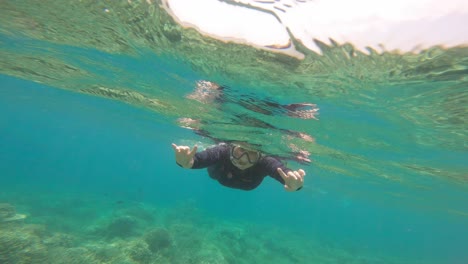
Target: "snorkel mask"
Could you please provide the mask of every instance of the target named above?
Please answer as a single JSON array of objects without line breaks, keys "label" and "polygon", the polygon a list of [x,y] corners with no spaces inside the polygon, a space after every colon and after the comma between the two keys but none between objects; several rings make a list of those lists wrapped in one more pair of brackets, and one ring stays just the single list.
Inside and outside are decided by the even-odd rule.
[{"label": "snorkel mask", "polygon": [[[256,163],[260,160],[262,156],[261,152],[256,151],[247,149],[244,147],[236,144],[232,144],[230,150],[230,158],[233,163],[237,163],[242,160],[247,161],[249,165],[250,164],[252,165]],[[247,158],[242,158],[245,157]]]}]

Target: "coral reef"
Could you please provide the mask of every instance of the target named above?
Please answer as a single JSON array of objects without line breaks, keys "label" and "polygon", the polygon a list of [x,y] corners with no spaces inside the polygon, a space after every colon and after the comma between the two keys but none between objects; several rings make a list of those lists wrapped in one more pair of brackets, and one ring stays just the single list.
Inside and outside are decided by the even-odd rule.
[{"label": "coral reef", "polygon": [[157,218],[157,212],[158,211],[153,208],[140,204],[132,204],[132,205],[125,207],[121,209],[117,212],[117,215],[125,215],[133,217],[134,219],[138,219],[140,221],[145,222],[145,224],[150,224],[154,222]]},{"label": "coral reef", "polygon": [[138,225],[137,220],[132,217],[128,216],[122,216],[111,220],[111,222],[106,225],[102,230],[102,234],[107,238],[117,238],[115,237],[123,238],[130,237],[136,235],[138,227]]},{"label": "coral reef", "polygon": [[131,241],[126,251],[126,254],[134,261],[138,263],[150,263],[152,257],[152,253],[148,248],[148,244],[143,241],[136,240],[138,241]]},{"label": "coral reef", "polygon": [[[57,213],[47,216],[59,222],[70,221],[62,225],[70,225],[73,230],[81,230],[85,232],[63,232],[57,225],[33,224],[25,222],[9,221],[0,225],[0,264],[46,263],[55,264],[98,264],[102,263],[131,264],[165,263],[176,264],[205,264],[294,263],[381,263],[396,264],[405,262],[389,258],[373,256],[356,256],[355,252],[317,242],[312,243],[310,239],[292,235],[275,226],[259,225],[253,223],[231,222],[225,219],[215,219],[198,210],[195,204],[190,202],[168,209],[156,208],[149,205],[133,204],[118,208],[106,206],[106,203],[81,203],[77,206],[88,208],[75,208],[79,212],[85,212],[96,217],[87,220],[84,225],[78,225],[79,221],[69,216],[76,213],[70,211],[65,215]],[[7,219],[16,214],[13,206],[2,203],[0,211],[3,219]],[[54,208],[61,208],[60,199],[55,199]],[[37,201],[30,202],[32,208]],[[37,220],[31,217],[27,220]]]},{"label": "coral reef", "polygon": [[34,226],[20,227],[16,226],[15,228],[0,228],[0,263],[5,264],[13,264],[46,263],[47,257],[47,248],[42,244],[41,239],[37,234]]},{"label": "coral reef", "polygon": [[66,248],[59,248],[61,247],[52,249],[49,255],[49,263],[60,264],[80,264],[84,263],[91,264],[97,264],[102,262],[97,260],[92,252],[86,248],[82,247]]},{"label": "coral reef", "polygon": [[8,203],[0,203],[0,223],[3,222],[7,222],[20,220],[26,218],[26,215],[22,214],[17,214],[14,206]]},{"label": "coral reef", "polygon": [[76,237],[69,234],[59,233],[53,233],[51,236],[47,237],[42,240],[44,244],[45,245],[49,247],[62,247],[66,248],[73,247],[76,243]]},{"label": "coral reef", "polygon": [[147,244],[150,251],[154,253],[156,253],[161,250],[164,249],[169,248],[172,244],[172,239],[170,233],[165,229],[161,228],[157,228],[152,230],[145,234],[144,239],[144,240]]},{"label": "coral reef", "polygon": [[135,235],[137,228],[138,223],[135,219],[129,216],[123,216],[113,220],[107,227],[105,231],[106,232],[106,236],[110,238],[117,237],[128,237],[134,235]]}]

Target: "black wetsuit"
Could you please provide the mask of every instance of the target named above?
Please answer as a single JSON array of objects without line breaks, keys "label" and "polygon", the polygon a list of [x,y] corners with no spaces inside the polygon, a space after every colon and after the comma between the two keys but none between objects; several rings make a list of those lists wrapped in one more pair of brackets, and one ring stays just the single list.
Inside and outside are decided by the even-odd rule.
[{"label": "black wetsuit", "polygon": [[230,157],[230,146],[226,144],[220,144],[216,146],[195,154],[192,169],[196,169],[207,168],[210,177],[216,180],[225,186],[238,189],[247,190],[251,190],[257,187],[263,181],[264,177],[269,176],[273,178],[284,185],[284,181],[277,171],[277,168],[281,168],[286,173],[292,170],[285,167],[278,159],[268,156],[264,157],[253,166],[244,170],[241,170],[232,164]]}]

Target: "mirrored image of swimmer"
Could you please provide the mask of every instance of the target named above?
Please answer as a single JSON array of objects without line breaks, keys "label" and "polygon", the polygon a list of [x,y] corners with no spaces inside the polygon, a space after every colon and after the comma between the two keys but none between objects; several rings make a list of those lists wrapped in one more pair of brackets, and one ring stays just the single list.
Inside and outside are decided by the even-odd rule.
[{"label": "mirrored image of swimmer", "polygon": [[[215,82],[201,80],[197,82],[195,90],[186,97],[214,107],[221,108],[223,104],[229,102],[243,107],[253,112],[268,115],[286,115],[290,117],[304,119],[313,119],[318,120],[318,108],[315,104],[309,103],[298,103],[283,105],[273,101],[264,99],[260,100],[247,96],[230,96],[225,94],[231,89],[227,86],[221,86]],[[253,127],[279,131],[288,138],[297,138],[309,142],[314,142],[314,138],[305,133],[277,127],[273,125],[245,113],[234,115],[235,120],[231,120],[231,123],[237,123],[243,126],[249,126]],[[197,120],[185,117],[178,120],[179,125],[185,128],[192,129],[198,135],[212,139],[216,143],[223,142],[211,135],[210,132],[200,128],[207,123],[202,120]],[[287,157],[300,163],[310,163],[310,153],[293,144],[289,144],[291,151],[291,157]]]},{"label": "mirrored image of swimmer", "polygon": [[318,120],[317,116],[319,110],[316,104],[310,103],[296,103],[283,105],[268,99],[258,99],[247,95],[237,96],[231,96],[227,95],[231,89],[229,86],[223,86],[211,81],[201,80],[196,83],[194,91],[185,97],[207,104],[219,106],[227,102],[236,104],[254,112],[266,115],[277,115],[281,114],[302,119],[313,119]]},{"label": "mirrored image of swimmer", "polygon": [[295,170],[289,169],[278,159],[274,157],[265,155],[254,149],[251,145],[241,142],[233,142],[228,144],[221,143],[198,153],[196,144],[192,149],[188,146],[180,146],[172,144],[175,154],[176,163],[181,167],[188,169],[201,169],[206,168],[210,177],[225,186],[232,188],[243,190],[252,190],[259,186],[265,177],[271,177],[283,185],[285,190],[291,192],[300,190],[303,186],[306,173],[303,169]]}]

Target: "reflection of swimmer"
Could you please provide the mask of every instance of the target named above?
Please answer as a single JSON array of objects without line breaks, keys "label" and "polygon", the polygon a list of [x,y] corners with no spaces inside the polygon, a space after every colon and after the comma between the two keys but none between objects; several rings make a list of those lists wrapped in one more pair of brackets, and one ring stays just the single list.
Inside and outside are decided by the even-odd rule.
[{"label": "reflection of swimmer", "polygon": [[27,218],[26,217],[26,215],[22,214],[17,214],[15,209],[11,204],[5,203],[0,203],[0,223],[5,222],[10,222],[19,220]]},{"label": "reflection of swimmer", "polygon": [[283,105],[273,101],[264,99],[262,100],[255,99],[247,96],[237,100],[231,100],[225,95],[225,91],[230,88],[226,86],[220,86],[219,84],[209,81],[202,81],[197,82],[195,89],[192,93],[187,96],[187,98],[195,100],[205,104],[225,103],[228,102],[239,105],[251,111],[267,115],[284,114],[293,117],[304,119],[317,119],[318,111],[319,110],[315,104],[309,103],[298,103]]},{"label": "reflection of swimmer", "polygon": [[[196,85],[195,91],[188,95],[187,98],[199,101],[204,104],[209,104],[216,107],[221,107],[222,104],[227,102],[236,104],[254,112],[266,115],[274,115],[281,114],[296,118],[307,119],[317,119],[318,109],[315,104],[307,103],[299,103],[283,105],[270,100],[259,100],[246,96],[240,99],[236,97],[233,98],[225,95],[229,88],[226,86],[221,86],[213,82],[207,81],[199,81]],[[288,137],[298,138],[307,142],[314,142],[314,138],[306,133],[280,128],[247,114],[235,114],[235,123],[239,123],[245,126],[251,126],[257,128],[261,128],[279,131]],[[201,127],[204,123],[202,120],[196,120],[189,118],[180,118],[179,121],[180,126],[194,130],[194,132],[202,136],[207,137],[218,143],[221,141],[211,136],[208,131],[201,129]],[[308,151],[298,149],[291,146],[293,154],[293,159],[301,163],[309,163],[310,160]]]},{"label": "reflection of swimmer", "polygon": [[260,152],[255,150],[248,145],[243,143],[223,144],[223,143],[197,153],[197,145],[192,149],[187,146],[179,146],[172,144],[175,154],[175,158],[178,165],[184,168],[191,169],[196,169],[207,168],[209,176],[225,186],[238,189],[247,190],[251,190],[259,186],[266,176],[270,176],[282,184],[287,191],[296,191],[301,189],[304,181],[305,171],[301,169],[294,171],[288,168],[277,159],[269,156],[265,156]]}]

